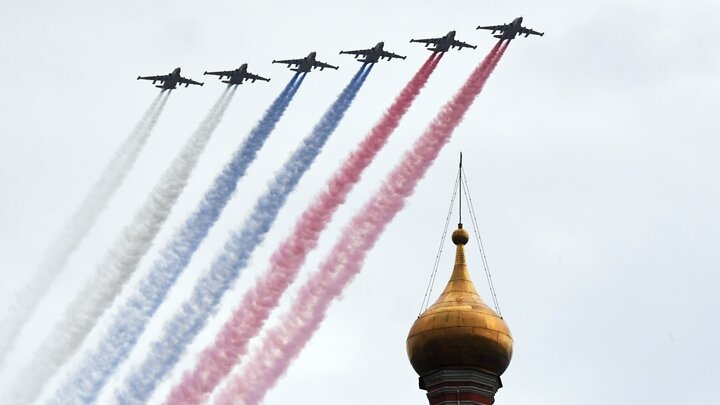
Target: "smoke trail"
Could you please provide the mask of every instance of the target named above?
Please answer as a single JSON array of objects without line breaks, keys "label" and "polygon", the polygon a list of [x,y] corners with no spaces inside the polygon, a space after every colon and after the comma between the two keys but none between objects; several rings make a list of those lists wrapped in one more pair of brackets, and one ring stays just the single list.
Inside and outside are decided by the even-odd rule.
[{"label": "smoke trail", "polygon": [[161,91],[143,115],[130,134],[113,156],[88,194],[73,215],[69,217],[60,233],[47,250],[41,263],[30,281],[19,291],[15,294],[14,299],[2,320],[0,331],[0,372],[4,367],[9,350],[15,345],[15,341],[25,324],[30,318],[70,257],[104,209],[111,197],[120,186],[133,166],[159,118],[169,96],[169,92]]},{"label": "smoke trail", "polygon": [[265,194],[259,198],[250,215],[243,224],[239,232],[233,234],[211,266],[210,271],[201,278],[194,288],[191,296],[169,322],[165,324],[162,337],[153,343],[150,352],[139,367],[132,369],[129,376],[125,380],[120,391],[116,393],[117,401],[124,404],[147,402],[155,388],[176,363],[188,345],[204,325],[206,321],[214,312],[224,292],[230,288],[241,270],[246,266],[252,252],[262,241],[287,198],[322,149],[326,141],[338,125],[370,71],[369,67],[363,66],[324,115],[312,132],[302,143],[271,182]]},{"label": "smoke trail", "polygon": [[219,123],[235,91],[235,88],[225,90],[201,124],[166,171],[160,181],[148,196],[144,204],[136,214],[131,224],[125,227],[120,237],[111,248],[104,260],[66,310],[62,318],[53,326],[51,334],[34,354],[32,359],[16,381],[14,393],[11,398],[6,398],[7,403],[27,404],[33,401],[40,393],[41,389],[50,377],[73,355],[99,318],[110,305],[149,248],[183,189],[201,153],[204,149],[212,133]]},{"label": "smoke trail", "polygon": [[304,78],[304,74],[296,74],[274,101],[217,177],[194,211],[177,231],[160,253],[160,257],[154,262],[148,275],[141,281],[139,289],[124,303],[98,344],[88,353],[83,356],[80,369],[71,374],[54,396],[53,402],[61,404],[93,402],[112,374],[127,357],[172,286],[190,261],[195,251],[219,217],[223,209],[234,194],[238,183],[288,107]]},{"label": "smoke trail", "polygon": [[319,268],[301,288],[289,312],[284,315],[277,326],[269,330],[261,344],[241,370],[240,374],[230,382],[217,398],[218,404],[258,404],[267,392],[285,372],[291,361],[295,359],[323,320],[327,309],[331,302],[361,269],[366,255],[373,246],[387,225],[402,208],[405,202],[436,157],[480,91],[505,49],[498,43],[473,73],[452,100],[446,104],[411,150],[405,154],[400,163],[387,177],[382,186],[353,218],[345,228],[341,237]]},{"label": "smoke trail", "polygon": [[357,149],[345,159],[344,163],[297,221],[293,231],[277,248],[271,258],[271,264],[262,277],[257,279],[254,286],[247,291],[231,318],[223,327],[213,344],[202,352],[193,371],[184,375],[182,381],[174,387],[165,404],[200,404],[205,398],[233,368],[247,349],[248,341],[257,334],[273,308],[277,306],[281,296],[294,280],[307,255],[316,245],[321,233],[330,221],[335,211],[343,203],[363,172],[382,148],[429,78],[441,58],[432,55],[422,66],[397,97],[368,135],[362,140]]}]

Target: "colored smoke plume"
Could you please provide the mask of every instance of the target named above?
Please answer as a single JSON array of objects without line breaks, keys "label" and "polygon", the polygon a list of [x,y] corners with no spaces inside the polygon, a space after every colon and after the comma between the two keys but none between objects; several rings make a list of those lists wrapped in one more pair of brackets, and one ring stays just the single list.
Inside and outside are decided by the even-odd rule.
[{"label": "colored smoke plume", "polygon": [[31,318],[39,304],[55,281],[72,254],[76,250],[106,206],[110,199],[121,185],[139,156],[141,151],[159,118],[169,96],[169,91],[159,93],[130,134],[113,156],[76,211],[67,221],[56,239],[51,243],[31,280],[22,287],[16,294],[1,322],[0,335],[0,372],[3,367],[8,354],[13,347],[24,326]]},{"label": "colored smoke plume", "polygon": [[386,227],[403,207],[405,202],[444,146],[480,91],[502,55],[507,45],[499,42],[471,75],[461,89],[442,109],[410,151],[400,160],[400,164],[389,174],[381,187],[352,219],[320,267],[301,288],[289,312],[284,315],[276,327],[270,329],[258,348],[236,376],[217,397],[217,404],[258,404],[285,372],[290,364],[300,353],[322,322],[330,304],[361,269],[365,258]]},{"label": "colored smoke plume", "polygon": [[89,353],[84,353],[79,369],[70,374],[54,395],[53,402],[60,404],[93,402],[114,372],[127,358],[151,319],[182,272],[188,265],[193,255],[234,194],[238,184],[283,115],[304,79],[304,74],[295,74],[248,135],[216,178],[193,212],[175,232],[154,262],[148,274],[141,281],[139,287],[124,303],[114,318],[108,330],[104,332],[100,341]]},{"label": "colored smoke plume", "polygon": [[330,221],[337,208],[344,203],[353,186],[359,181],[362,173],[385,144],[425,84],[440,60],[440,56],[432,55],[422,66],[397,97],[368,135],[362,140],[357,149],[348,156],[341,167],[328,182],[326,186],[296,222],[293,232],[281,243],[272,256],[270,266],[246,293],[230,319],[223,327],[213,344],[202,352],[193,371],[185,373],[181,382],[175,386],[167,399],[165,404],[200,404],[232,369],[246,352],[249,340],[257,335],[272,310],[277,306],[282,295],[295,279],[307,256],[316,246],[320,235]]},{"label": "colored smoke plume", "polygon": [[370,72],[370,67],[363,66],[324,115],[308,137],[303,140],[300,146],[286,162],[282,168],[269,183],[267,191],[258,200],[251,212],[237,232],[233,233],[209,269],[196,284],[190,297],[164,326],[160,338],[152,343],[150,352],[138,367],[133,367],[116,394],[116,401],[125,404],[145,404],[157,386],[175,365],[187,347],[215,311],[223,295],[233,284],[241,270],[245,268],[253,251],[263,240],[291,192],[319,154],[327,140],[337,127]]},{"label": "colored smoke plume", "polygon": [[226,89],[198,128],[184,146],[179,155],[175,158],[158,183],[148,196],[130,224],[125,227],[121,235],[115,242],[102,262],[93,273],[91,277],[65,311],[60,320],[55,323],[48,337],[35,352],[30,362],[18,376],[12,396],[5,399],[4,404],[27,404],[35,400],[48,380],[75,352],[122,288],[151,246],[153,240],[169,215],[209,139],[220,121],[236,89]]}]

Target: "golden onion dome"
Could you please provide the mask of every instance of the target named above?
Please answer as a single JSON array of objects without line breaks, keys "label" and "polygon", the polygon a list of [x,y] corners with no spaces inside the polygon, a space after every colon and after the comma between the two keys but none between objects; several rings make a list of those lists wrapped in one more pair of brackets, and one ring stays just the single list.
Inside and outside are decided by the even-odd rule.
[{"label": "golden onion dome", "polygon": [[411,328],[406,343],[408,356],[415,371],[421,376],[442,368],[469,368],[478,369],[500,376],[507,368],[512,357],[513,340],[508,327],[502,318],[482,301],[470,278],[467,267],[464,249],[469,240],[469,234],[461,225],[452,233],[453,243],[457,245],[453,273],[446,287],[435,303],[419,316]]}]

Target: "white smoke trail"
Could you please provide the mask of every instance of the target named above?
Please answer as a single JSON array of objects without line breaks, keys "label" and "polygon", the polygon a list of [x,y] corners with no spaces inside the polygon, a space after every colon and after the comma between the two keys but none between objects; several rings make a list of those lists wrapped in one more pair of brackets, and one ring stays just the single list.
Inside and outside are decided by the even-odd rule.
[{"label": "white smoke trail", "polygon": [[70,257],[87,234],[133,166],[159,118],[170,92],[160,92],[133,130],[114,155],[74,214],[70,216],[58,236],[49,247],[31,280],[18,291],[1,321],[0,336],[0,372],[4,367],[10,350],[15,346],[15,342],[27,321],[31,318],[37,307],[52,285]]},{"label": "white smoke trail", "polygon": [[100,317],[109,306],[132,274],[141,259],[151,246],[153,241],[185,186],[187,181],[210,137],[221,120],[236,88],[226,89],[167,170],[159,182],[147,197],[144,204],[136,214],[133,220],[125,229],[79,294],[71,303],[60,320],[53,326],[51,334],[34,354],[29,364],[25,366],[14,383],[10,395],[3,399],[3,404],[27,404],[33,402],[41,393],[43,387],[56,371],[75,353]]}]

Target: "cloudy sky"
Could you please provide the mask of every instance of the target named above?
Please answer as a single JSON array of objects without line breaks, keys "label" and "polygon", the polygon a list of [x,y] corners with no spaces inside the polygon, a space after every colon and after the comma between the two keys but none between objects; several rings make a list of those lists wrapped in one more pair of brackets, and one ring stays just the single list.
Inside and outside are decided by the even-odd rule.
[{"label": "cloudy sky", "polygon": [[[311,393],[316,404],[425,403],[405,353],[405,337],[419,309],[434,259],[452,189],[458,152],[464,151],[466,171],[501,307],[515,338],[515,354],[497,398],[499,404],[651,404],[708,403],[719,396],[716,382],[720,377],[718,270],[720,167],[717,163],[720,101],[719,2],[707,0],[672,1],[486,1],[368,0],[361,2],[318,1],[96,2],[70,1],[2,2],[0,25],[0,143],[0,304],[31,275],[45,250],[157,92],[150,84],[133,80],[138,75],[164,74],[181,65],[185,76],[202,80],[202,71],[232,69],[247,61],[253,72],[272,77],[272,82],[241,86],[159,238],[157,248],[192,209],[212,179],[291,74],[272,59],[300,57],[315,49],[320,60],[341,65],[340,70],[312,73],[238,189],[237,194],[139,345],[147,345],[242,218],[275,170],[312,127],[358,66],[338,50],[364,48],[384,39],[387,49],[409,57],[377,66],[333,137],[283,209],[275,225],[214,320],[191,347],[182,368],[210,341],[246,287],[263,271],[269,256],[331,172],[365,134],[428,54],[409,38],[439,36],[455,28],[459,39],[478,45],[478,49],[447,54],[406,118],[327,230],[302,272],[310,273],[325,256],[346,223],[495,42],[491,36],[473,29],[480,24],[499,24],[523,14],[527,26],[546,32],[544,37],[515,40],[486,87],[407,205],[369,255],[363,272],[333,306],[321,330],[266,400],[266,404],[301,403]],[[208,77],[204,87],[174,91],[152,137],[127,180],[62,274],[25,333],[11,364],[18,368],[86,279],[223,88]],[[467,257],[480,293],[489,299],[475,245]],[[449,240],[440,267],[436,295],[450,274],[452,257]],[[156,251],[150,251],[137,275],[142,275]],[[170,387],[166,383],[153,399],[160,401]]]}]

